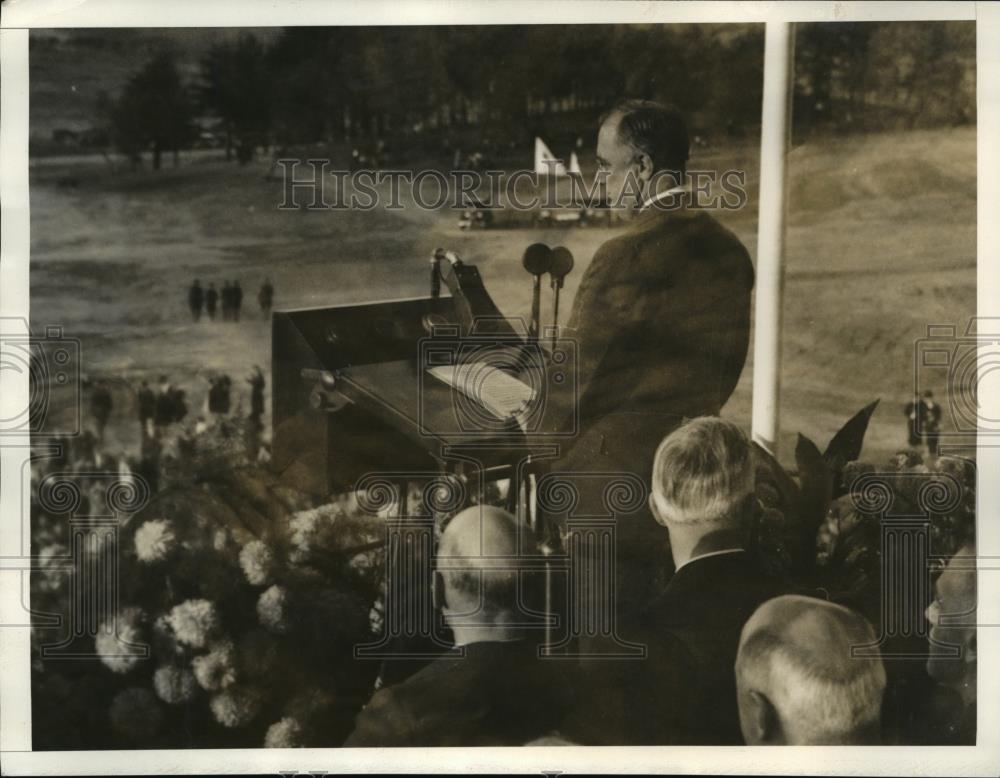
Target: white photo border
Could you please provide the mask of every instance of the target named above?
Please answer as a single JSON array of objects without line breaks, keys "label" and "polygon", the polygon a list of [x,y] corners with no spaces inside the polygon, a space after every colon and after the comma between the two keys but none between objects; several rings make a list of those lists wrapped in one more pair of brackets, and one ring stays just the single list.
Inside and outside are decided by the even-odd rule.
[{"label": "white photo border", "polygon": [[[6,0],[0,20],[0,201],[3,227],[0,233],[0,317],[28,318],[29,213],[28,208],[28,35],[31,28],[104,27],[158,27],[562,23],[805,22],[976,19],[977,48],[978,317],[1000,317],[1000,72],[1000,6],[988,3],[779,2],[537,2],[533,0],[456,2],[370,0],[332,4],[316,0],[293,0],[280,4],[263,0],[180,0],[136,3],[125,0]],[[1000,769],[1000,629],[979,629],[978,745],[974,747],[612,747],[396,749],[246,749],[31,752],[30,649],[29,628],[15,625],[26,601],[21,571],[12,564],[27,517],[22,515],[22,466],[29,449],[0,446],[0,769],[4,775],[217,773],[226,774],[299,771],[449,773],[531,772],[854,775],[998,775]],[[993,571],[980,571],[979,624],[1000,624],[1000,479],[986,477],[978,482],[978,549],[980,557],[996,560]],[[0,418],[27,402],[27,377],[0,370]],[[1000,474],[1000,449],[985,445],[981,435],[977,451],[979,474]],[[1000,419],[1000,394],[979,394],[981,418]]]}]

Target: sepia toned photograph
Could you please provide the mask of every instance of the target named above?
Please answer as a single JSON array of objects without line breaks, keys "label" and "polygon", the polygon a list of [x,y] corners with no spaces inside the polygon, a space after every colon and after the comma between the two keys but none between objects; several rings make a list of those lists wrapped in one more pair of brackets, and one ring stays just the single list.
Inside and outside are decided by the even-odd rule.
[{"label": "sepia toned photograph", "polygon": [[977,711],[977,568],[990,558],[977,551],[978,448],[997,425],[981,412],[982,364],[1000,343],[1000,325],[977,310],[977,21],[581,22],[568,15],[564,23],[445,24],[401,18],[398,25],[32,27],[26,34],[28,317],[3,314],[3,370],[20,374],[29,400],[16,416],[5,408],[1,441],[24,492],[4,499],[22,539],[7,540],[20,611],[9,624],[30,644],[30,704],[23,713],[32,752],[258,749],[610,746],[983,746]]}]

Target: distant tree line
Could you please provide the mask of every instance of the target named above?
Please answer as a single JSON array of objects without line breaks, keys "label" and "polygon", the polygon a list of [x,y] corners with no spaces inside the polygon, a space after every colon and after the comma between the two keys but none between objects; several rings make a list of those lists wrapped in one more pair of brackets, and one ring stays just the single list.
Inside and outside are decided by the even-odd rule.
[{"label": "distant tree line", "polygon": [[[584,127],[593,127],[601,112],[622,97],[646,97],[671,103],[688,115],[694,134],[704,137],[750,137],[759,131],[762,87],[763,25],[548,25],[544,26],[289,28],[266,46],[251,33],[211,46],[199,61],[196,78],[183,79],[173,54],[159,51],[131,78],[116,99],[105,98],[101,106],[116,147],[135,161],[143,150],[152,150],[154,169],[164,154],[196,144],[204,117],[211,117],[223,139],[227,155],[245,164],[261,148],[340,142],[357,144],[404,141],[400,146],[441,150],[466,138],[489,144],[523,143],[539,132],[558,142],[573,140]],[[965,22],[803,24],[797,27],[794,111],[797,139],[819,132],[848,132],[963,124],[975,121],[975,27]]]}]

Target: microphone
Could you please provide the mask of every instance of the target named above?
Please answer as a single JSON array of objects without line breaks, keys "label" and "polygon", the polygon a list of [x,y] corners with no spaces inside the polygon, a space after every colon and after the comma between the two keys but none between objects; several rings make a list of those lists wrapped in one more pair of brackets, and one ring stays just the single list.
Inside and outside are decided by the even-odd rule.
[{"label": "microphone", "polygon": [[536,243],[528,246],[524,253],[522,261],[523,266],[533,277],[533,289],[531,315],[531,321],[529,329],[530,340],[537,341],[540,330],[540,303],[541,277],[550,270],[553,253],[548,245],[541,243]]},{"label": "microphone", "polygon": [[430,294],[432,298],[440,298],[441,280],[440,262],[444,257],[444,248],[436,248],[430,260],[431,269]]},{"label": "microphone", "polygon": [[549,272],[551,277],[551,287],[554,292],[552,340],[553,352],[556,347],[556,341],[558,329],[559,304],[560,292],[563,287],[565,277],[570,273],[574,266],[574,257],[567,248],[560,246],[552,250]]}]

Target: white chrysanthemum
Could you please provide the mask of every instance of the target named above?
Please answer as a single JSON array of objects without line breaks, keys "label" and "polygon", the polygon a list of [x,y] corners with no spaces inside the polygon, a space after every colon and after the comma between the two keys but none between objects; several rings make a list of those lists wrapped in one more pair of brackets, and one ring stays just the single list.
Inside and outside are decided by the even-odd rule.
[{"label": "white chrysanthemum", "polygon": [[214,532],[213,539],[213,547],[216,552],[227,552],[232,542],[232,538],[230,532],[225,528],[219,528]]},{"label": "white chrysanthemum", "polygon": [[232,687],[214,696],[210,702],[210,707],[214,717],[222,725],[231,728],[240,727],[250,722],[259,713],[262,702],[262,695],[257,689],[250,687]]},{"label": "white chrysanthemum", "polygon": [[272,671],[278,658],[278,646],[275,638],[262,629],[253,629],[240,640],[238,645],[239,669],[250,677],[261,677]]},{"label": "white chrysanthemum", "polygon": [[144,612],[138,608],[126,608],[117,614],[116,618],[112,621],[102,624],[95,638],[95,648],[103,664],[116,673],[123,674],[135,667],[143,657],[138,647],[144,644],[141,625],[145,618]]},{"label": "white chrysanthemum", "polygon": [[38,556],[40,572],[37,582],[40,589],[45,592],[58,592],[64,588],[70,572],[67,568],[71,559],[69,549],[61,543],[53,543],[43,547]]},{"label": "white chrysanthemum", "polygon": [[218,628],[218,619],[215,606],[212,602],[204,599],[192,599],[179,604],[172,609],[168,618],[169,623],[178,641],[194,648],[203,648]]},{"label": "white chrysanthemum", "polygon": [[361,552],[352,556],[349,562],[350,568],[356,572],[364,574],[376,569],[380,564],[382,557],[382,550],[374,550]]},{"label": "white chrysanthemum", "polygon": [[288,592],[283,586],[273,585],[261,594],[257,603],[257,612],[260,623],[270,631],[280,635],[288,632],[291,626],[290,599]]},{"label": "white chrysanthemum", "polygon": [[149,563],[165,560],[176,544],[176,537],[170,522],[162,519],[146,521],[136,530],[134,540],[136,553],[139,560]]},{"label": "white chrysanthemum", "polygon": [[289,556],[293,563],[299,563],[307,559],[316,550],[337,548],[344,512],[343,507],[335,502],[320,507],[294,513],[289,522],[290,537],[292,546]]},{"label": "white chrysanthemum", "polygon": [[368,618],[369,628],[372,633],[376,635],[381,635],[384,628],[384,605],[380,599],[375,601],[370,610]]},{"label": "white chrysanthemum", "polygon": [[317,540],[322,520],[320,513],[317,509],[311,509],[294,514],[289,522],[290,539],[292,547],[289,554],[292,563],[300,563],[308,558]]},{"label": "white chrysanthemum", "polygon": [[197,682],[193,673],[186,668],[173,665],[167,665],[159,668],[155,671],[153,678],[153,685],[158,697],[169,704],[179,704],[191,700],[197,692]]},{"label": "white chrysanthemum", "polygon": [[110,706],[109,713],[112,728],[119,734],[132,740],[140,741],[148,739],[157,733],[163,721],[163,711],[155,696],[149,689],[142,687],[132,687],[117,693]]},{"label": "white chrysanthemum", "polygon": [[269,727],[264,739],[264,748],[292,748],[304,746],[303,733],[303,728],[300,722],[291,717],[284,717]]},{"label": "white chrysanthemum", "polygon": [[253,540],[245,545],[242,549],[239,556],[240,565],[249,583],[253,585],[263,585],[269,582],[275,570],[276,562],[274,553],[268,545],[260,540]]},{"label": "white chrysanthemum", "polygon": [[199,685],[206,690],[215,691],[228,687],[236,681],[235,649],[230,640],[212,644],[211,650],[206,654],[196,657],[191,661],[194,675]]}]

